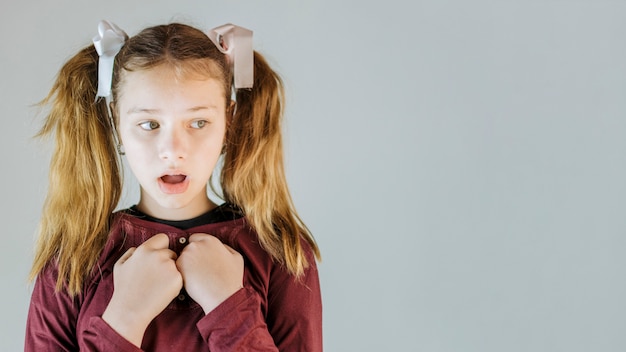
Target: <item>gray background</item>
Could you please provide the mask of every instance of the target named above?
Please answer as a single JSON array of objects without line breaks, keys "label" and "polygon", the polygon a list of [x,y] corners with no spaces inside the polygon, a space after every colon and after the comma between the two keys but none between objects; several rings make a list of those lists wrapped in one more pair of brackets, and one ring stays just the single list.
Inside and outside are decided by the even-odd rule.
[{"label": "gray background", "polygon": [[[145,26],[178,20],[207,29],[230,21],[255,30],[255,45],[285,78],[288,97],[286,132],[288,177],[297,208],[316,236],[324,256],[320,268],[324,305],[324,334],[326,351],[626,351],[625,255],[626,209],[626,2],[605,0],[567,1],[556,0],[338,1],[101,1],[4,1],[0,13],[0,43],[1,191],[4,254],[0,258],[3,287],[1,303],[0,351],[21,351],[30,287],[26,280],[32,256],[33,238],[45,193],[49,145],[31,140],[43,117],[31,105],[45,95],[62,63],[81,47],[88,44],[100,19],[111,19],[132,35]],[[137,192],[131,186],[123,204],[133,204]]]}]

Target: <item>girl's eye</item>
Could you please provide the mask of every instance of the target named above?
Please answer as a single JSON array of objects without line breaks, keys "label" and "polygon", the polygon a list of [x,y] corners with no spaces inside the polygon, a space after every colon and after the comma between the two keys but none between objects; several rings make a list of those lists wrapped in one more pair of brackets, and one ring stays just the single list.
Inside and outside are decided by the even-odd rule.
[{"label": "girl's eye", "polygon": [[159,124],[155,121],[147,121],[139,124],[139,125],[142,129],[150,131],[155,129],[159,127]]},{"label": "girl's eye", "polygon": [[206,125],[207,121],[203,120],[192,121],[191,126],[193,128],[198,128],[196,129],[202,128]]}]

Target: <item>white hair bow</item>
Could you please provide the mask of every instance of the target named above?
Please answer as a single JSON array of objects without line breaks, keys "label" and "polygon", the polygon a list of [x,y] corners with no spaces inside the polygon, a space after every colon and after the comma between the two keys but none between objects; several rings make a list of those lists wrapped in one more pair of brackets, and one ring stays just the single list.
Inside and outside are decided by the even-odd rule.
[{"label": "white hair bow", "polygon": [[128,37],[126,33],[115,24],[105,20],[101,20],[98,25],[98,34],[93,39],[93,43],[99,56],[98,69],[98,87],[96,97],[104,97],[108,100],[110,100],[114,61],[115,57],[123,46]]},{"label": "white hair bow", "polygon": [[220,51],[228,56],[230,64],[233,70],[234,80],[234,85],[236,89],[243,88],[252,88],[254,75],[253,62],[254,62],[253,55],[252,31],[232,24],[225,24],[209,31],[207,35]]}]

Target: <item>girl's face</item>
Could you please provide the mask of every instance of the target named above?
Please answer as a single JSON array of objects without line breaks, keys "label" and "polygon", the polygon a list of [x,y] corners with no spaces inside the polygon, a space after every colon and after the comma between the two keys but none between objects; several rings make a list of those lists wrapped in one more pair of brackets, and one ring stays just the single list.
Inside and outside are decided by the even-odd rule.
[{"label": "girl's face", "polygon": [[194,75],[176,75],[173,68],[163,65],[152,69],[126,72],[116,107],[119,119],[119,132],[129,166],[141,185],[141,197],[138,205],[139,209],[149,215],[166,220],[184,220],[200,215],[215,206],[208,198],[206,188],[222,149],[226,128],[226,104],[223,89],[218,80]]}]

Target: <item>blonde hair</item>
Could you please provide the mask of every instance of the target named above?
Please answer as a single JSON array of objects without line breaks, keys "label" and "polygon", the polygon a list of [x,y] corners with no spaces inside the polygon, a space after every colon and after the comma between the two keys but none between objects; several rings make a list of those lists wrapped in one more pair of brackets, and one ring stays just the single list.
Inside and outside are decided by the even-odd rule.
[{"label": "blonde hair", "polygon": [[[50,106],[50,111],[38,136],[55,135],[56,144],[50,167],[49,188],[42,215],[31,275],[32,280],[54,259],[58,267],[57,291],[65,288],[71,296],[81,292],[83,284],[93,270],[108,236],[110,216],[119,202],[122,185],[121,170],[114,137],[115,123],[110,120],[105,100],[96,100],[98,55],[92,45],[83,49],[63,66],[50,92],[41,104]],[[227,129],[224,163],[220,177],[224,200],[240,208],[258,235],[259,241],[266,251],[296,277],[300,277],[309,264],[302,239],[308,244],[316,258],[320,258],[319,249],[311,233],[297,214],[287,186],[284,169],[281,124],[283,114],[284,96],[282,81],[259,53],[254,52],[254,88],[236,90],[236,108]],[[112,89],[113,108],[121,92],[125,71],[145,70],[164,64],[170,65],[179,70],[203,74],[220,80],[223,84],[227,106],[231,105],[232,73],[225,57],[202,31],[186,25],[174,23],[148,28],[130,38],[116,57]]]}]

